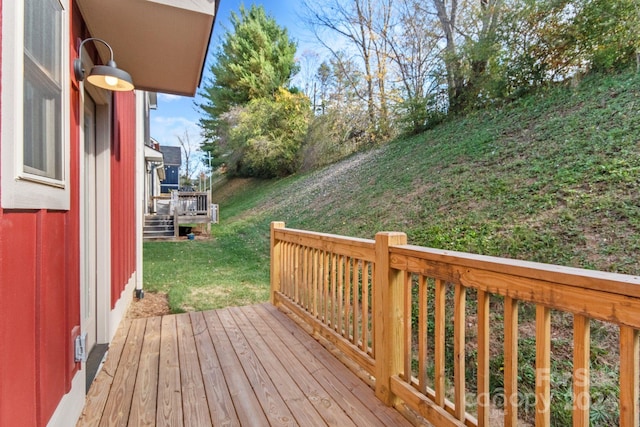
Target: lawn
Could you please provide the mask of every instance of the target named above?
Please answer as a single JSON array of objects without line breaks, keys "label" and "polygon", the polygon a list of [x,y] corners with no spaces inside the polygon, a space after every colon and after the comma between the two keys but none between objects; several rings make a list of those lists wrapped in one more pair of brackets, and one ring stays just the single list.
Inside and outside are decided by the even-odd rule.
[{"label": "lawn", "polygon": [[269,290],[268,229],[262,236],[256,228],[241,228],[215,225],[210,239],[187,240],[160,242],[149,242],[144,244],[144,284],[146,292],[163,292],[168,294],[169,304],[172,312],[178,312],[213,309],[231,306],[251,304],[268,301]]}]

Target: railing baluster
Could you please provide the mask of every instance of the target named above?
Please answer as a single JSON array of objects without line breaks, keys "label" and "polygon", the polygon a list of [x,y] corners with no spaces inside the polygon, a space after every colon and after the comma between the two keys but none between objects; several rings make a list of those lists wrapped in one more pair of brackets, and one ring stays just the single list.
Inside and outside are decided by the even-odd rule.
[{"label": "railing baluster", "polygon": [[322,277],[323,297],[323,320],[326,325],[332,325],[332,320],[330,319],[329,312],[331,304],[331,300],[329,299],[330,289],[330,277],[329,273],[330,269],[330,253],[325,251],[324,250],[322,259],[323,259]]},{"label": "railing baluster", "polygon": [[550,365],[551,312],[548,307],[538,304],[536,307],[536,425],[541,426],[550,426],[550,389],[551,363]]},{"label": "railing baluster", "polygon": [[[282,249],[282,254],[280,260],[280,272],[281,276],[278,280],[281,292],[288,296],[290,295],[289,286],[290,281],[289,278],[289,264],[290,260],[289,253],[289,248],[290,244],[287,242],[280,242]],[[273,291],[276,291],[278,289],[272,289],[272,298],[273,296]],[[275,274],[275,272],[273,271],[270,273]],[[274,261],[272,258],[272,262]]]},{"label": "railing baluster", "polygon": [[293,291],[294,291],[292,296],[297,304],[300,304],[300,289],[299,291],[302,276],[301,273],[300,268],[301,252],[302,248],[300,246],[296,245],[294,249],[294,254],[293,252],[294,260],[294,266],[293,270],[294,280],[294,287]]},{"label": "railing baluster", "polygon": [[338,301],[337,292],[337,256],[335,253],[331,253],[329,259],[330,257],[331,293],[331,328],[337,331],[337,320],[338,316],[337,309],[337,299]]},{"label": "railing baluster", "polygon": [[314,249],[307,247],[306,250],[306,258],[305,262],[306,270],[305,293],[305,300],[307,311],[310,312],[313,317],[314,314],[312,305],[313,303],[313,255]]},{"label": "railing baluster", "polygon": [[295,277],[296,265],[296,261],[295,254],[296,248],[294,244],[290,242],[289,247],[289,264],[288,268],[289,286],[289,298],[293,298],[295,291],[296,275]]},{"label": "railing baluster", "polygon": [[307,307],[307,292],[308,276],[307,278],[308,270],[308,248],[302,245],[301,250],[301,269],[302,279],[299,290],[300,294],[300,304],[306,311]]},{"label": "railing baluster", "polygon": [[456,283],[454,294],[454,371],[455,415],[457,419],[463,421],[466,414],[466,405],[465,396],[466,392],[465,381],[465,341],[466,319],[465,315],[466,303],[466,289],[461,283]]},{"label": "railing baluster", "polygon": [[310,270],[310,254],[311,250],[308,246],[304,246],[304,260],[303,264],[304,266],[304,270],[303,293],[303,305],[307,312],[310,312],[310,293],[311,289]]},{"label": "railing baluster", "polygon": [[403,298],[404,328],[404,359],[403,378],[407,383],[411,383],[412,371],[411,367],[412,357],[412,329],[411,325],[412,287],[412,274],[406,271],[404,274]]},{"label": "railing baluster", "polygon": [[358,319],[359,313],[359,308],[358,299],[360,294],[359,291],[359,272],[358,267],[359,263],[357,259],[353,258],[352,261],[352,297],[353,301],[352,314],[353,321],[352,324],[352,343],[356,346],[358,346],[359,338],[359,323]]},{"label": "railing baluster", "polygon": [[303,293],[303,303],[305,308],[308,312],[312,313],[311,307],[312,289],[312,270],[311,266],[312,260],[312,249],[305,245],[304,250],[304,262],[303,260],[304,270]]},{"label": "railing baluster", "polygon": [[639,388],[640,358],[639,353],[640,345],[639,332],[631,327],[627,326],[620,326],[620,380],[620,427],[638,427],[640,422],[639,419],[639,410],[638,406],[640,397]]},{"label": "railing baluster", "polygon": [[574,343],[573,354],[573,427],[588,427],[590,424],[589,420],[590,406],[590,319],[584,316],[575,314],[573,324],[573,339]]},{"label": "railing baluster", "polygon": [[318,299],[318,260],[319,262],[318,254],[319,250],[315,248],[311,248],[311,252],[310,267],[311,271],[310,294],[310,303],[312,315],[318,319]]},{"label": "railing baluster", "polygon": [[426,395],[427,391],[427,357],[428,353],[427,342],[427,334],[428,296],[427,281],[424,275],[420,275],[418,283],[419,289],[418,337],[418,374],[419,388],[421,393]]},{"label": "railing baluster", "polygon": [[361,284],[361,293],[362,321],[361,320],[362,325],[361,332],[362,330],[361,343],[362,341],[361,349],[365,352],[367,352],[369,344],[368,345],[369,333],[368,329],[369,327],[369,293],[368,288],[369,280],[368,267],[368,263],[363,261],[362,264]]},{"label": "railing baluster", "polygon": [[325,280],[324,275],[325,267],[324,255],[325,257],[324,251],[318,249],[318,264],[317,268],[318,298],[318,317],[321,321],[326,322],[325,309]]},{"label": "railing baluster", "polygon": [[299,256],[300,264],[299,271],[301,280],[300,278],[298,289],[299,297],[299,303],[301,307],[306,309],[305,299],[306,279],[306,258],[307,252],[306,247],[300,245],[300,252]]},{"label": "railing baluster", "polygon": [[315,249],[311,249],[312,259],[311,265],[312,273],[312,288],[313,292],[312,297],[312,313],[317,319],[319,316],[319,305],[318,291],[319,283],[318,278],[319,256],[319,250]]},{"label": "railing baluster", "polygon": [[338,294],[337,298],[338,302],[338,314],[337,331],[340,335],[344,335],[344,315],[343,311],[344,291],[344,256],[340,255],[337,260],[338,264]]},{"label": "railing baluster", "polygon": [[481,290],[477,290],[478,318],[478,340],[477,357],[478,363],[477,374],[478,426],[483,427],[489,427],[490,403],[491,403],[490,394],[490,371],[489,367],[490,349],[490,324],[489,320],[490,310],[490,294]]},{"label": "railing baluster", "polygon": [[344,315],[344,321],[343,334],[346,339],[351,341],[350,331],[351,327],[351,314],[350,310],[351,304],[351,279],[350,275],[351,271],[350,264],[351,266],[351,259],[345,256],[345,269],[344,267],[345,275],[345,280]]},{"label": "railing baluster", "polygon": [[375,315],[377,307],[376,306],[376,301],[375,297],[377,293],[376,284],[376,263],[371,263],[371,313],[370,317],[371,321],[371,344],[370,349],[371,353],[370,356],[375,359],[376,355],[375,348],[376,348],[375,344],[376,328]]},{"label": "railing baluster", "polygon": [[504,299],[505,308],[504,323],[504,404],[505,411],[504,414],[504,423],[505,427],[513,427],[517,426],[518,384],[517,378],[518,356],[518,301],[506,295]]},{"label": "railing baluster", "polygon": [[287,253],[288,259],[286,264],[287,266],[287,277],[288,281],[287,294],[289,297],[293,297],[294,289],[295,278],[294,273],[295,269],[294,258],[293,254],[295,249],[293,244],[289,243],[287,246]]},{"label": "railing baluster", "polygon": [[435,355],[435,371],[434,376],[435,398],[435,403],[443,408],[445,399],[445,324],[446,318],[445,314],[446,294],[446,285],[442,279],[436,279],[435,286]]}]

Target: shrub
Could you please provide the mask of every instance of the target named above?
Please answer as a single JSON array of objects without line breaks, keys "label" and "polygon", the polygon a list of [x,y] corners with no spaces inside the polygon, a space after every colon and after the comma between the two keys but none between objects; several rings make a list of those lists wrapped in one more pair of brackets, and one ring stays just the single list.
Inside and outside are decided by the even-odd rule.
[{"label": "shrub", "polygon": [[280,88],[273,99],[267,98],[261,98],[250,101],[246,106],[241,108],[237,121],[228,131],[230,145],[234,151],[233,162],[230,166],[230,170],[237,175],[267,178],[285,176],[296,172],[298,168],[298,154],[307,131],[311,111],[308,98],[301,94],[293,94],[286,89]]}]

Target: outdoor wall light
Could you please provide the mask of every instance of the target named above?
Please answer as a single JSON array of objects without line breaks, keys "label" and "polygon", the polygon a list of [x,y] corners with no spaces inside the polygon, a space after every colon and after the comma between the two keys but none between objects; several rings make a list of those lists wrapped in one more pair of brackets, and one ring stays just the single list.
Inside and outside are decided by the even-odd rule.
[{"label": "outdoor wall light", "polygon": [[93,66],[89,74],[86,78],[89,83],[101,88],[113,91],[132,91],[134,87],[131,76],[125,71],[118,68],[113,58],[113,51],[109,44],[103,40],[98,38],[87,38],[81,42],[79,49],[79,57],[74,60],[74,70],[75,76],[78,81],[83,81],[85,77],[85,71],[82,64],[82,48],[85,43],[89,41],[98,41],[107,46],[110,52],[110,59],[106,65],[101,65]]}]

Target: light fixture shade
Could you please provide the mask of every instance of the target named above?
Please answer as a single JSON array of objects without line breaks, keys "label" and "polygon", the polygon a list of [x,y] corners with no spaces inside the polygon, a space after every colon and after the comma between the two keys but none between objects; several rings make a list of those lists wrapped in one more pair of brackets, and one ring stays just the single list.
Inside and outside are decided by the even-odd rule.
[{"label": "light fixture shade", "polygon": [[86,79],[91,84],[101,88],[113,91],[130,91],[134,89],[134,87],[131,76],[127,72],[116,67],[115,61],[109,61],[107,65],[99,65],[92,68]]},{"label": "light fixture shade", "polygon": [[95,38],[89,38],[82,41],[78,49],[79,53],[79,57],[74,60],[74,73],[77,80],[82,81],[85,77],[85,71],[82,65],[82,48],[85,43],[89,41],[97,41],[102,43],[109,49],[110,55],[110,59],[106,65],[98,65],[93,67],[87,77],[87,81],[93,85],[107,90],[116,91],[130,91],[134,89],[132,78],[127,72],[118,68],[113,60],[113,51],[108,43],[101,39]]}]

